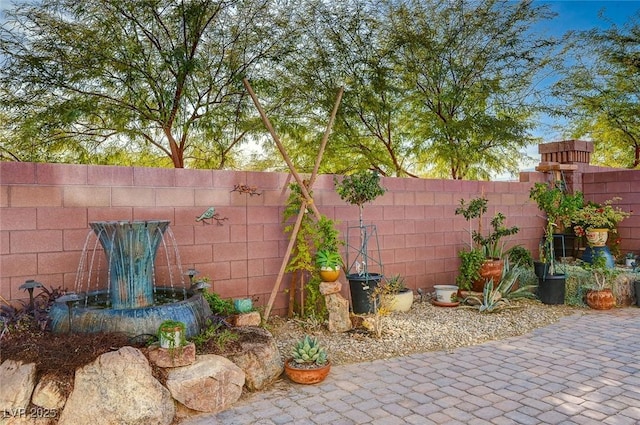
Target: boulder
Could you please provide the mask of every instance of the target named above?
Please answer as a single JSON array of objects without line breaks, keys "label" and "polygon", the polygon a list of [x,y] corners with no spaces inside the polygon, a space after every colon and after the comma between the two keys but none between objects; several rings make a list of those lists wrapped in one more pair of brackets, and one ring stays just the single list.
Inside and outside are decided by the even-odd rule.
[{"label": "boulder", "polygon": [[201,412],[218,412],[228,408],[240,398],[245,380],[245,374],[239,367],[225,357],[211,354],[196,357],[196,361],[191,365],[167,370],[167,376],[166,385],[174,399],[190,409]]},{"label": "boulder", "polygon": [[258,326],[261,324],[261,317],[259,312],[253,310],[253,312],[231,315],[228,320],[230,324],[235,327]]},{"label": "boulder", "polygon": [[5,360],[0,366],[0,411],[15,412],[21,412],[27,410],[36,382],[36,364],[32,363],[24,364],[20,361],[10,360]]},{"label": "boulder", "polygon": [[172,424],[175,412],[175,406],[170,393],[152,375],[151,368],[147,359],[138,349],[131,347],[123,347],[117,351],[103,354],[93,362],[78,369],[75,376],[74,388],[67,401],[58,423],[60,425],[72,425],[85,424],[89,425],[150,424]]},{"label": "boulder", "polygon": [[45,374],[40,379],[33,393],[31,401],[34,405],[53,410],[60,410],[65,405],[66,399],[63,389],[64,383],[53,374]]},{"label": "boulder", "polygon": [[150,346],[147,354],[150,362],[159,367],[165,368],[186,366],[194,363],[196,358],[196,348],[194,343],[189,343],[182,347],[169,349],[161,348],[159,344],[157,343]]},{"label": "boulder", "polygon": [[251,391],[261,390],[274,381],[282,374],[284,367],[276,342],[272,335],[265,329],[257,327],[247,327],[236,330],[239,336],[239,343],[241,347],[237,352],[227,354],[226,357],[243,370],[245,374],[245,387]]}]

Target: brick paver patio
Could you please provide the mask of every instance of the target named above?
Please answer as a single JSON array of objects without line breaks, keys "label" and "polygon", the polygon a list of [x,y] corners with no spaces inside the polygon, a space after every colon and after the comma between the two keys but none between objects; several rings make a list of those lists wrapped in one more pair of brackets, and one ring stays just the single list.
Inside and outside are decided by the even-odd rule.
[{"label": "brick paver patio", "polygon": [[407,424],[497,424],[519,424],[640,425],[640,309],[634,306],[607,311],[587,310],[562,319],[557,323],[525,335],[445,352],[432,352],[391,359],[333,367],[329,377],[321,384],[310,386],[282,383],[269,390],[252,394],[240,400],[233,408],[217,414],[195,417],[183,422],[189,425],[220,424],[373,424],[384,425]]}]

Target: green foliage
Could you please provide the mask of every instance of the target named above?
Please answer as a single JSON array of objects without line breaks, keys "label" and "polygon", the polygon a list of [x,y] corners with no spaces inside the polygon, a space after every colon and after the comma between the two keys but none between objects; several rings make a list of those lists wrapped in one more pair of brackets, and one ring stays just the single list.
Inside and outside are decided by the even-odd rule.
[{"label": "green foliage", "polygon": [[526,268],[533,268],[533,258],[531,252],[527,249],[520,245],[516,245],[506,250],[507,258],[511,264],[517,264],[522,266]]},{"label": "green foliage", "polygon": [[[161,323],[158,329],[158,339],[161,341],[166,340],[169,344],[169,350],[177,349],[186,345],[186,324],[180,321],[170,320],[166,320]],[[178,330],[180,333],[180,340],[176,342],[175,334]]]},{"label": "green foliage", "polygon": [[474,219],[478,219],[478,229],[471,232],[471,237],[476,246],[481,248],[486,259],[492,258],[501,259],[503,256],[503,245],[500,239],[515,234],[519,231],[518,226],[506,227],[502,225],[506,218],[503,213],[499,212],[491,219],[490,223],[492,230],[486,236],[482,234],[482,224],[483,214],[487,212],[488,199],[481,197],[470,200],[467,205],[464,199],[460,199],[460,205],[455,211],[455,215],[461,215],[468,221]]},{"label": "green foliage", "polygon": [[324,347],[320,345],[316,337],[312,337],[305,334],[304,338],[297,342],[292,351],[292,358],[296,364],[315,364],[320,366],[327,363],[327,353]]},{"label": "green foliage", "polygon": [[553,95],[562,101],[554,112],[568,119],[570,125],[567,136],[576,139],[587,138],[594,141],[594,150],[591,163],[611,167],[637,168],[640,164],[640,130],[637,105],[640,101],[640,67],[637,60],[637,53],[640,46],[640,23],[636,14],[625,26],[607,25],[606,29],[597,28],[572,34],[568,44],[569,48],[568,53],[574,59],[558,70],[558,75],[563,76],[553,87]]},{"label": "green foliage", "polygon": [[540,256],[540,261],[549,264],[549,273],[553,276],[556,272],[556,268],[554,244],[554,238],[553,236],[557,228],[570,226],[573,223],[576,212],[582,208],[584,201],[582,192],[577,191],[573,194],[568,193],[560,180],[552,184],[542,183],[536,183],[530,190],[529,197],[537,203],[539,209],[545,213],[546,217],[546,222],[544,234],[544,242],[541,243],[539,248]]},{"label": "green foliage", "polygon": [[383,282],[377,286],[384,286],[384,292],[390,294],[396,294],[401,292],[407,289],[404,279],[400,274],[396,274],[389,277],[385,277]]},{"label": "green foliage", "polygon": [[463,290],[469,290],[476,280],[480,279],[480,269],[485,259],[485,257],[482,251],[478,249],[472,249],[468,251],[461,250],[458,253],[461,263],[458,276],[456,278],[456,284]]},{"label": "green foliage", "polygon": [[545,213],[548,223],[555,228],[562,226],[567,227],[571,226],[573,216],[584,204],[583,193],[578,191],[572,194],[568,193],[560,180],[553,184],[541,183],[536,183],[530,190],[529,197],[537,203],[539,209]]},{"label": "green foliage", "polygon": [[323,215],[317,223],[320,240],[318,247],[319,250],[326,250],[334,252],[338,252],[340,247],[344,245],[344,241],[340,240],[339,237],[340,232],[335,228],[336,222]]},{"label": "green foliage", "polygon": [[[337,239],[338,233],[334,226],[335,222],[323,216],[316,222],[311,214],[305,213],[303,217],[289,261],[285,270],[289,272],[299,272],[306,280],[304,309],[302,313],[306,316],[322,317],[326,316],[326,308],[319,290],[320,279],[316,274],[316,256],[315,252],[320,245],[328,249],[333,247],[337,250],[340,243]],[[298,215],[304,198],[298,183],[291,183],[290,188],[290,194],[283,215],[283,221],[287,222]],[[292,233],[294,224],[287,224],[284,229],[286,233]]]},{"label": "green foliage", "polygon": [[590,289],[597,290],[602,290],[606,288],[611,288],[611,284],[613,280],[619,273],[615,268],[608,267],[606,258],[601,250],[592,250],[593,255],[591,263],[589,263],[579,260],[579,265],[584,269],[590,273],[590,277],[588,285]]},{"label": "green foliage", "polygon": [[342,258],[339,253],[327,250],[318,250],[316,253],[316,262],[319,267],[324,268],[335,269],[343,265]]},{"label": "green foliage", "polygon": [[[279,3],[273,1],[191,2],[123,0],[116,2],[50,0],[45,2],[25,3],[8,11],[1,33],[0,54],[8,60],[3,61],[0,95],[19,138],[48,153],[45,158],[81,162],[91,162],[109,157],[118,158],[122,152],[149,152],[142,159],[165,157],[173,167],[195,166],[217,168],[234,165],[240,145],[248,132],[257,128],[253,113],[244,103],[246,94],[240,76],[249,75],[258,80],[278,61],[296,32],[291,30],[288,20],[292,15],[283,11]],[[15,156],[22,158],[30,156],[29,146],[23,142],[13,144]]]},{"label": "green foliage", "polygon": [[207,320],[207,324],[198,335],[194,336],[191,340],[195,344],[198,349],[203,349],[206,345],[212,341],[221,350],[223,350],[228,342],[237,340],[238,336],[237,334],[224,327],[222,323],[209,320]]},{"label": "green foliage", "polygon": [[336,190],[341,199],[352,205],[356,205],[361,209],[364,204],[372,201],[386,192],[385,188],[380,185],[380,175],[376,172],[366,170],[362,170],[350,175],[345,176],[340,180],[334,176],[334,182],[336,186]]},{"label": "green foliage", "polygon": [[233,303],[230,299],[223,299],[217,294],[213,292],[204,292],[203,295],[205,299],[208,303],[213,314],[223,316],[229,316],[235,313],[235,309]]}]

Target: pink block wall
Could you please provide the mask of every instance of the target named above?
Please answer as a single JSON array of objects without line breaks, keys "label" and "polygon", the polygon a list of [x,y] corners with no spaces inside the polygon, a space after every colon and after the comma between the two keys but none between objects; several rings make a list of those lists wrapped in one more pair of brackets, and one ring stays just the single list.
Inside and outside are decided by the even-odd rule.
[{"label": "pink block wall", "polygon": [[[257,296],[257,305],[266,305],[277,278],[288,244],[288,237],[283,233],[282,214],[292,176],[286,173],[246,172],[0,162],[0,295],[8,300],[23,299],[28,295],[17,288],[28,279],[35,279],[49,286],[73,289],[80,259],[91,221],[167,219],[177,244],[183,269],[193,268],[212,279],[214,291],[224,297]],[[434,284],[454,283],[459,263],[457,253],[468,241],[468,223],[454,212],[461,198],[467,200],[484,194],[489,200],[489,217],[501,210],[507,217],[506,225],[519,225],[520,231],[507,245],[520,244],[536,253],[544,222],[535,204],[528,199],[528,192],[533,183],[545,180],[541,173],[523,174],[522,182],[492,182],[383,178],[382,183],[389,191],[373,203],[365,206],[364,215],[367,224],[376,224],[385,274],[402,274],[411,288],[430,290]],[[321,175],[313,187],[314,201],[321,213],[339,221],[343,236],[348,226],[357,226],[358,209],[342,201],[334,191],[333,176]],[[629,205],[639,211],[638,171],[630,174],[603,173],[585,180],[587,189],[595,193],[601,186],[604,193],[619,189]],[[640,251],[639,217],[635,217],[621,228],[624,248]],[[287,274],[278,292],[272,314],[285,315],[287,310],[289,278]],[[229,218],[221,225],[199,223],[194,219],[211,205],[220,215]],[[236,184],[256,186],[261,195],[252,196],[232,191]],[[343,275],[343,296],[348,297],[348,285]]]},{"label": "pink block wall", "polygon": [[632,216],[621,222],[618,228],[618,235],[621,239],[620,249],[622,253],[631,251],[640,256],[640,170],[618,170],[614,171],[605,171],[587,174],[583,174],[583,190],[586,200],[600,203],[617,197],[622,198],[613,203],[625,211],[632,212]]}]

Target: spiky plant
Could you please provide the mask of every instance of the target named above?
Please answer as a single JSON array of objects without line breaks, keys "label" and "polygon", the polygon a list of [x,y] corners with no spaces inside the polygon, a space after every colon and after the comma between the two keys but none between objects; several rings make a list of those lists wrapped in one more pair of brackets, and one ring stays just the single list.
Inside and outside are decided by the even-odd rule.
[{"label": "spiky plant", "polygon": [[304,338],[297,342],[292,351],[292,358],[296,364],[315,364],[319,366],[325,365],[327,362],[327,354],[325,349],[321,346],[316,338],[305,334]]}]

